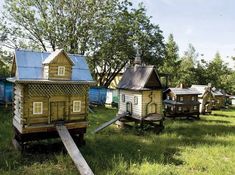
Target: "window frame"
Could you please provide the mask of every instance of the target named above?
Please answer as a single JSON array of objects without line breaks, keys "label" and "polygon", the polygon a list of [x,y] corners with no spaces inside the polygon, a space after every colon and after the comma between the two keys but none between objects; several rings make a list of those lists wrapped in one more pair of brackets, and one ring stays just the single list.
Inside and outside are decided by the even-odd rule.
[{"label": "window frame", "polygon": [[[33,102],[33,115],[39,115],[43,114],[43,102]],[[41,107],[40,112],[37,112],[36,109],[36,105],[39,104],[40,104],[40,109]]]},{"label": "window frame", "polygon": [[[57,74],[58,74],[58,76],[64,76],[65,75],[65,66],[58,66],[58,71]],[[63,70],[62,73],[60,72],[61,71],[61,68]],[[63,74],[62,74],[63,73]]]},{"label": "window frame", "polygon": [[180,96],[180,102],[184,101],[184,97],[182,96]]},{"label": "window frame", "polygon": [[134,96],[134,105],[138,105],[138,97],[136,96]]},{"label": "window frame", "polygon": [[182,112],[182,107],[180,105],[178,108],[179,113],[180,112]]},{"label": "window frame", "polygon": [[[82,105],[81,100],[74,100],[73,103],[73,110],[74,114],[76,112],[81,112],[81,107]],[[76,102],[77,103],[79,104],[78,108],[80,109],[76,110],[74,109],[76,109],[75,106]]]},{"label": "window frame", "polygon": [[122,94],[122,99],[121,97],[122,102],[125,102],[125,94]]},{"label": "window frame", "polygon": [[191,100],[194,101],[195,101],[196,97],[195,99],[195,96],[192,96]]}]

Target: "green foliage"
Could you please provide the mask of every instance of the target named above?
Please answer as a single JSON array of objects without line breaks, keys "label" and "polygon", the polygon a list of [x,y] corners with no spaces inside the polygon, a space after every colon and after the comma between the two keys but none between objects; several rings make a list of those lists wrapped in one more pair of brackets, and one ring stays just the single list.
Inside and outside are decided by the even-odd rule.
[{"label": "green foliage", "polygon": [[8,77],[10,74],[11,61],[12,57],[10,53],[5,51],[5,52],[1,50],[0,51],[0,77]]},{"label": "green foliage", "polygon": [[65,0],[61,1],[49,0],[38,0],[34,1],[28,0],[5,0],[3,23],[2,27],[4,44],[9,46],[12,40],[15,47],[36,49],[37,50],[54,50],[61,47],[70,53],[80,53],[89,56],[88,62],[94,71],[93,73],[99,77],[98,81],[100,85],[107,86],[128,62],[134,59],[135,53],[134,44],[137,43],[141,47],[143,60],[148,64],[161,64],[165,53],[162,32],[157,25],[152,24],[149,17],[146,15],[146,11],[141,3],[137,9],[132,7],[132,3],[127,0],[102,0]]},{"label": "green foliage", "polygon": [[[92,131],[106,121],[114,117],[117,111],[116,109],[98,108],[94,108],[95,113],[88,116],[90,121],[86,137],[86,145],[79,148],[91,168],[96,175],[111,174],[124,174],[147,175],[151,174],[162,175],[175,174],[186,175],[190,174],[215,175],[228,175],[235,174],[235,169],[234,165],[235,159],[235,136],[234,132],[235,122],[235,109],[220,111],[214,111],[212,115],[201,116],[201,120],[194,121],[184,120],[165,120],[165,129],[162,134],[156,135],[153,131],[145,132],[144,135],[138,135],[135,129],[122,129],[118,128],[113,124],[99,133],[93,135]],[[0,164],[0,174],[23,174],[27,175],[36,174],[77,174],[77,171],[71,159],[65,151],[62,144],[59,140],[32,142],[28,145],[28,150],[22,154],[15,150],[10,142],[13,136],[11,111],[0,109],[0,151],[1,155]]]},{"label": "green foliage", "polygon": [[178,84],[182,83],[188,86],[196,82],[193,79],[193,73],[195,62],[196,58],[197,60],[198,55],[195,49],[192,44],[189,44],[188,49],[184,54],[182,58],[181,59],[180,66],[179,64],[178,70],[179,74],[178,78],[176,82],[176,84]]},{"label": "green foliage", "polygon": [[170,83],[169,86],[176,86],[177,79],[179,78],[178,71],[178,67],[181,62],[180,58],[179,60],[178,50],[179,50],[177,45],[175,41],[174,40],[173,34],[170,34],[167,41],[166,46],[166,55],[163,64],[160,68],[160,72],[169,75],[169,79]]}]

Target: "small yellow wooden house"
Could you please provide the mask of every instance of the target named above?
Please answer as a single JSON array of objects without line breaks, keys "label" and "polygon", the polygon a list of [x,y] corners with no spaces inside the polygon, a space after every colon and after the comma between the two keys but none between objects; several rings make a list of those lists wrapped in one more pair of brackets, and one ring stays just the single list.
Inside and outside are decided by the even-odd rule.
[{"label": "small yellow wooden house", "polygon": [[22,50],[16,50],[13,62],[12,73],[12,78],[8,78],[8,81],[14,82],[14,110],[13,125],[16,133],[15,135],[15,139],[20,142],[24,142],[30,140],[53,136],[57,135],[55,127],[56,123],[63,123],[75,137],[76,134],[81,141],[88,125],[87,117],[88,113],[88,90],[90,85],[94,83],[84,56],[73,54],[68,54],[62,50],[57,50],[53,52],[38,52]]},{"label": "small yellow wooden house", "polygon": [[146,66],[147,65],[141,65],[141,60],[139,56],[137,56],[134,63],[134,67],[130,67],[126,69],[122,78],[118,85],[119,93],[119,107],[118,114],[127,113],[133,118],[142,120],[143,119],[147,119],[148,116],[154,116],[156,118],[161,118],[162,114],[162,86],[158,75],[156,71],[155,66],[150,65]]},{"label": "small yellow wooden house", "polygon": [[223,93],[219,90],[217,90],[214,86],[212,89],[213,98],[212,101],[212,109],[218,110],[224,107],[225,107],[225,97]]}]

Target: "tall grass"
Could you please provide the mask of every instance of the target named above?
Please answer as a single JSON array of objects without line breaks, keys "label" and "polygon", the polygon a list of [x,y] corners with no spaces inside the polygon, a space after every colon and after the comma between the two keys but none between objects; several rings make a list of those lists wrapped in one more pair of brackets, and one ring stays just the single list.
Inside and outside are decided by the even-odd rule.
[{"label": "tall grass", "polygon": [[[201,120],[191,121],[193,120],[165,120],[165,129],[162,133],[158,135],[151,131],[140,132],[133,128],[120,129],[113,125],[96,134],[92,132],[98,126],[114,117],[117,111],[116,109],[99,108],[95,108],[95,113],[89,115],[90,122],[86,137],[86,145],[79,148],[95,174],[101,175],[108,174],[120,174],[147,175],[151,174],[172,175],[178,174],[182,175],[195,174],[231,175],[235,174],[235,110],[231,109],[226,111],[216,111],[211,115],[205,116],[201,116]],[[0,174],[77,174],[76,168],[59,140],[53,141],[36,142],[31,143],[27,151],[22,154],[15,150],[11,144],[12,132],[11,126],[12,118],[9,111],[5,111],[1,110],[0,119]]]}]

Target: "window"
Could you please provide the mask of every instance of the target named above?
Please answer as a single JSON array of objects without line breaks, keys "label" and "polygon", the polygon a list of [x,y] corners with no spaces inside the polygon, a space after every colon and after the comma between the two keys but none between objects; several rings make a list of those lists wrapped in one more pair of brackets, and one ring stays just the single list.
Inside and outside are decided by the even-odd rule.
[{"label": "window", "polygon": [[165,105],[165,109],[167,109],[167,105]]},{"label": "window", "polygon": [[138,97],[136,96],[134,96],[134,104],[137,105],[138,105]]},{"label": "window", "polygon": [[192,97],[192,101],[195,101],[195,97],[193,95]]},{"label": "window", "polygon": [[42,114],[43,112],[43,103],[41,102],[33,102],[33,114]]},{"label": "window", "polygon": [[125,102],[125,94],[122,94],[122,102]]},{"label": "window", "polygon": [[182,107],[178,107],[178,111],[182,111]]},{"label": "window", "polygon": [[168,95],[167,94],[167,99],[170,100],[170,96]]},{"label": "window", "polygon": [[73,112],[81,112],[81,101],[73,101]]},{"label": "window", "polygon": [[185,100],[184,99],[181,95],[180,100],[181,101]]},{"label": "window", "polygon": [[197,106],[194,106],[193,109],[196,110],[197,110]]},{"label": "window", "polygon": [[65,74],[65,66],[58,66],[58,75],[60,76],[64,76]]},{"label": "window", "polygon": [[218,101],[217,99],[217,103],[220,103],[219,99]]},{"label": "window", "polygon": [[174,95],[172,98],[173,102],[175,99]]},{"label": "window", "polygon": [[175,110],[174,109],[172,105],[171,107],[171,111]]}]

